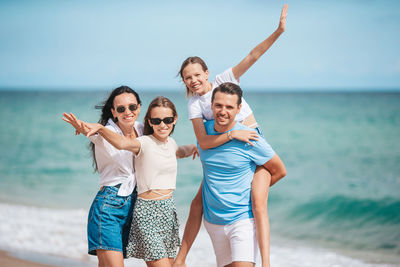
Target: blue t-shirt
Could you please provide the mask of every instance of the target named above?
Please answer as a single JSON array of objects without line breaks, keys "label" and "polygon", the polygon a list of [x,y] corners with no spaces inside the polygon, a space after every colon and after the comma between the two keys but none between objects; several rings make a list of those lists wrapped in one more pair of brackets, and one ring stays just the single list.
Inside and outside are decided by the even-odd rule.
[{"label": "blue t-shirt", "polygon": [[[204,218],[206,221],[214,224],[223,225],[231,224],[238,220],[253,218],[251,203],[251,185],[256,167],[264,164],[270,160],[275,154],[272,148],[261,136],[258,141],[253,141],[254,147],[248,144],[234,139],[220,146],[211,149],[203,150],[199,147],[200,158],[203,166],[203,196]],[[222,134],[214,130],[214,121],[206,121],[205,126],[208,135],[215,135]],[[231,130],[254,130],[243,125],[237,122]]]}]

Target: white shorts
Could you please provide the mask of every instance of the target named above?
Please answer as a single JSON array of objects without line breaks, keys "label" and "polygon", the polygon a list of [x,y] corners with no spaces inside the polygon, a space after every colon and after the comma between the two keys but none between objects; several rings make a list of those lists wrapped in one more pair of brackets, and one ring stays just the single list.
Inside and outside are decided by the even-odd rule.
[{"label": "white shorts", "polygon": [[203,219],[204,225],[211,239],[216,257],[218,267],[222,267],[236,261],[252,262],[255,263],[256,261],[258,250],[258,245],[256,235],[255,223],[253,218],[236,221],[229,225],[218,225],[210,223]]}]

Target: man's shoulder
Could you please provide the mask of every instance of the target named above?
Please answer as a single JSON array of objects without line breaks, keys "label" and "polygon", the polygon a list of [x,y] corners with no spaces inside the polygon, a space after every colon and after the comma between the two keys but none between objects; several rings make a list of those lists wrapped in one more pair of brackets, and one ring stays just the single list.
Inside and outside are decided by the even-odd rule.
[{"label": "man's shoulder", "polygon": [[215,120],[208,120],[204,121],[204,123],[205,127],[214,126],[215,122]]},{"label": "man's shoulder", "polygon": [[[251,140],[251,141],[253,145],[251,145],[245,142],[240,141],[237,143],[241,144],[245,144],[244,145],[242,148],[249,152],[252,151],[256,151],[261,149],[262,150],[266,149],[269,145],[263,136],[260,136],[257,132],[258,136],[258,140]],[[257,133],[256,129],[246,126],[238,122],[237,122],[235,126],[232,130],[241,130],[256,131]]]},{"label": "man's shoulder", "polygon": [[243,130],[254,131],[254,129],[244,125],[242,123],[238,122],[236,122],[235,126],[231,129],[234,130]]},{"label": "man's shoulder", "polygon": [[207,120],[205,121],[204,122],[204,126],[208,135],[212,135],[219,134],[214,130],[215,120]]},{"label": "man's shoulder", "polygon": [[[215,120],[208,120],[204,122],[204,124],[205,128],[208,135],[213,135],[222,134],[222,132],[219,132],[215,131],[214,127],[215,125]],[[236,123],[230,131],[235,130],[245,130],[254,131],[254,129],[248,127],[238,122],[236,122]]]}]

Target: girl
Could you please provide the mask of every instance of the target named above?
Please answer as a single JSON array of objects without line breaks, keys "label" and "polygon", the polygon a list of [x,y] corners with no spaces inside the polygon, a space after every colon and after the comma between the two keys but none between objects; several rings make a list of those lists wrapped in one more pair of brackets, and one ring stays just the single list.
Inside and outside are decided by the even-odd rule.
[{"label": "girl", "polygon": [[127,256],[145,259],[147,266],[171,266],[180,242],[179,237],[179,227],[172,193],[176,187],[177,159],[193,155],[193,160],[198,152],[196,145],[178,146],[170,136],[174,129],[177,119],[177,113],[174,104],[168,99],[164,97],[157,97],[150,104],[144,120],[144,136],[134,139],[125,138],[111,131],[99,124],[84,124],[91,129],[88,135],[97,132],[118,149],[129,150],[135,154],[135,164],[138,192],[138,197],[134,209],[131,230],[127,250]]},{"label": "girl", "polygon": [[[211,98],[213,89],[219,85],[226,82],[231,82],[239,84],[239,79],[271,46],[285,30],[288,5],[286,3],[282,10],[278,29],[265,40],[258,45],[237,65],[216,76],[212,83],[208,82],[209,74],[207,66],[201,58],[197,57],[189,57],[183,62],[179,73],[187,89],[187,96],[189,96],[188,107],[189,118],[191,119],[196,137],[201,148],[206,149],[212,148],[220,145],[233,139],[237,139],[251,144],[250,140],[257,140],[258,136],[263,136],[261,131],[248,104],[242,99],[242,105],[241,112],[236,116],[236,120],[247,126],[253,128],[257,131],[234,131],[221,135],[207,135],[204,126],[203,120],[209,120],[213,119],[211,108]],[[278,176],[274,176],[274,170],[268,170],[259,166],[256,171],[253,179],[252,188],[252,201],[253,209],[256,225],[257,237],[260,249],[263,266],[269,266],[269,226],[267,210],[267,202],[269,186],[274,184],[279,179]],[[186,225],[183,239],[180,250],[174,266],[184,266],[184,262],[187,254],[198,232],[201,222],[202,206],[201,185],[200,189],[192,202],[189,217]]]},{"label": "girl", "polygon": [[[96,170],[100,175],[100,188],[92,204],[89,212],[87,229],[88,249],[88,253],[92,255],[97,255],[99,266],[124,266],[123,260],[124,252],[128,238],[131,221],[132,208],[136,200],[137,193],[135,188],[136,184],[132,152],[117,150],[100,135],[94,135],[89,137],[94,158],[94,165]],[[122,86],[113,90],[102,108],[102,113],[99,122],[102,126],[120,136],[124,136],[129,139],[133,139],[143,134],[143,125],[135,120],[139,117],[141,101],[138,94],[133,90],[126,86]],[[76,130],[76,134],[83,133],[85,136],[88,132],[88,128],[83,127],[82,123],[72,114],[64,114],[63,120],[71,124]]]}]

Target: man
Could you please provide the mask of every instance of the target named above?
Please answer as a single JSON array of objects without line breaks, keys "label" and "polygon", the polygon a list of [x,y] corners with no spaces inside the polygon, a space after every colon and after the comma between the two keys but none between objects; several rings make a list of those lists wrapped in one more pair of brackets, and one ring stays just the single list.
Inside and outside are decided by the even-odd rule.
[{"label": "man", "polygon": [[[204,224],[212,241],[217,260],[217,266],[247,267],[255,264],[257,252],[257,240],[251,202],[251,185],[256,167],[262,164],[271,174],[271,185],[286,175],[286,171],[284,165],[272,149],[262,137],[258,141],[254,141],[252,145],[234,139],[218,147],[205,150],[199,149],[200,156],[203,166],[204,175],[202,189],[202,197],[204,216]],[[235,116],[239,113],[241,106],[242,91],[238,85],[231,83],[225,83],[214,89],[212,97],[212,109],[215,121],[210,121],[205,123],[207,134],[222,134],[233,130],[250,129],[235,121]],[[181,249],[186,254],[198,232],[187,235],[186,228]]]}]

